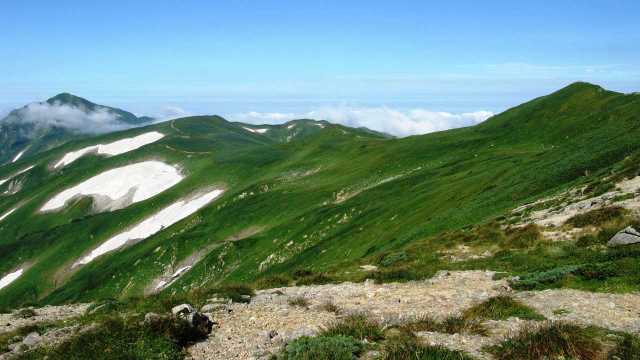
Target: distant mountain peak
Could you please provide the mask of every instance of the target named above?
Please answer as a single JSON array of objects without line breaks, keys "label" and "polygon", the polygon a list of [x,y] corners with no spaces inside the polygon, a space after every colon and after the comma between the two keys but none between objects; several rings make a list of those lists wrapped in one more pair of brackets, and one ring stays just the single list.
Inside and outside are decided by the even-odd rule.
[{"label": "distant mountain peak", "polygon": [[97,105],[88,100],[78,96],[68,93],[64,92],[56,95],[46,100],[47,103],[52,105],[55,104],[68,105],[78,107],[83,107],[92,108]]}]

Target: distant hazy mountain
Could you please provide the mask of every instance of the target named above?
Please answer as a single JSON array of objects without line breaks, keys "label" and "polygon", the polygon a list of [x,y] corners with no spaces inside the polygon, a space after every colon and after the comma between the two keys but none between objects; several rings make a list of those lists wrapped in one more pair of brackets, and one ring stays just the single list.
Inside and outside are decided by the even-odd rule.
[{"label": "distant hazy mountain", "polygon": [[73,139],[125,129],[149,122],[154,119],[147,117],[138,117],[131,113],[123,110],[93,103],[83,98],[66,93],[62,93],[43,102],[33,103],[12,111],[4,119],[0,120],[0,163],[16,161],[30,155],[45,151]]}]

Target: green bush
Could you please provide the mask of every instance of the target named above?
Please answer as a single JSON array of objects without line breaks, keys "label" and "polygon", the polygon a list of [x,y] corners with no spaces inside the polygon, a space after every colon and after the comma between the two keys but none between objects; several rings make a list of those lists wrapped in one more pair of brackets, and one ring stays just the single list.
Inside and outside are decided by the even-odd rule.
[{"label": "green bush", "polygon": [[439,346],[432,346],[420,344],[414,337],[405,336],[394,339],[391,339],[385,343],[381,360],[473,360],[473,358],[459,351],[455,351]]},{"label": "green bush", "polygon": [[368,273],[368,278],[374,279],[376,283],[401,282],[416,280],[422,278],[412,269],[404,267],[400,267],[402,268],[387,269],[379,271],[375,271],[369,274]]},{"label": "green bush", "polygon": [[507,296],[498,296],[489,299],[480,304],[474,306],[468,309],[463,313],[463,317],[473,319],[505,320],[512,317],[531,320],[545,320],[544,316],[543,316],[533,309],[520,302],[513,299]]},{"label": "green bush", "polygon": [[384,267],[388,267],[397,264],[395,263],[403,262],[407,261],[409,258],[406,252],[404,251],[399,251],[401,252],[387,253],[383,254],[377,261],[378,265],[380,265]]},{"label": "green bush", "polygon": [[611,263],[594,263],[592,264],[588,264],[580,267],[575,273],[581,277],[587,280],[604,280],[610,277],[618,275],[618,270],[615,264]]},{"label": "green bush", "polygon": [[533,246],[542,239],[542,235],[538,226],[534,224],[529,224],[523,227],[513,228],[509,228],[506,232],[506,238],[505,245],[510,248],[518,248],[518,249],[531,247]]},{"label": "green bush", "polygon": [[595,337],[590,329],[566,323],[554,322],[541,327],[525,327],[516,335],[489,349],[498,360],[511,360],[515,359],[524,360],[559,359],[590,360],[599,358],[601,351],[601,344]]},{"label": "green bush", "polygon": [[384,338],[381,326],[377,322],[370,320],[367,316],[360,314],[352,315],[332,323],[327,327],[321,331],[321,335],[326,337],[343,336],[351,337],[359,340],[376,341]]},{"label": "green bush", "polygon": [[563,266],[546,271],[536,272],[521,276],[519,280],[510,282],[512,287],[519,290],[532,290],[557,283],[562,280],[568,275],[579,269],[579,266]]},{"label": "green bush", "polygon": [[281,360],[351,360],[356,359],[363,349],[362,344],[358,341],[351,337],[343,336],[320,336],[318,337],[302,337],[295,340],[287,345],[281,355],[277,356],[276,359]]}]

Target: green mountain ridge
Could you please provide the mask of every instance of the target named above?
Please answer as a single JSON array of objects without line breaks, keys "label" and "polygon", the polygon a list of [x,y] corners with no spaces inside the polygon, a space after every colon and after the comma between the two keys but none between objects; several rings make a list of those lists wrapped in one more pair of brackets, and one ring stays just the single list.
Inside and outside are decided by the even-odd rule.
[{"label": "green mountain ridge", "polygon": [[[291,274],[296,269],[351,277],[361,264],[370,264],[386,254],[400,253],[409,246],[430,242],[433,236],[498,219],[514,208],[603,175],[626,159],[639,155],[640,96],[615,93],[590,84],[578,83],[505,111],[476,126],[398,139],[369,131],[312,120],[299,120],[280,125],[255,125],[231,123],[218,116],[190,117],[70,142],[0,169],[1,180],[32,164],[36,166],[0,186],[0,192],[5,192],[12,183],[19,183],[20,191],[0,197],[0,214],[10,214],[0,221],[0,277],[22,267],[24,274],[0,291],[0,307],[12,307],[30,303],[57,303],[137,296],[154,292],[160,279],[170,278],[177,269],[190,266],[161,291],[168,294],[225,283],[245,283]],[[185,176],[181,182],[155,196],[115,211],[95,213],[90,198],[74,199],[61,212],[40,213],[41,206],[59,192],[110,169],[147,160],[155,160],[177,166]],[[167,206],[213,186],[226,190],[223,195],[192,215],[148,237],[108,253],[82,267],[72,267],[76,261],[114,235],[137,224]],[[51,165],[70,151],[139,135],[153,130],[165,135],[161,140],[123,154],[109,157],[87,154],[62,169],[52,170]],[[437,265],[443,262],[435,251],[419,255]]]}]

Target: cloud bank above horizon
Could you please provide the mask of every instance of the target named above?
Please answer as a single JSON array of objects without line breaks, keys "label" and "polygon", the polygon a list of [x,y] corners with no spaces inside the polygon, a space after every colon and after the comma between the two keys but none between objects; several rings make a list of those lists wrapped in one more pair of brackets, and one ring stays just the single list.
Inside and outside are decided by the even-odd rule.
[{"label": "cloud bank above horizon", "polygon": [[475,125],[484,121],[495,114],[490,111],[481,111],[457,113],[442,112],[419,108],[401,110],[388,107],[359,107],[338,106],[334,107],[325,107],[305,112],[294,113],[266,112],[258,112],[254,111],[242,113],[226,114],[227,120],[244,122],[252,124],[280,124],[290,120],[299,119],[305,119],[325,120],[351,127],[363,127],[401,137],[416,135]]}]

